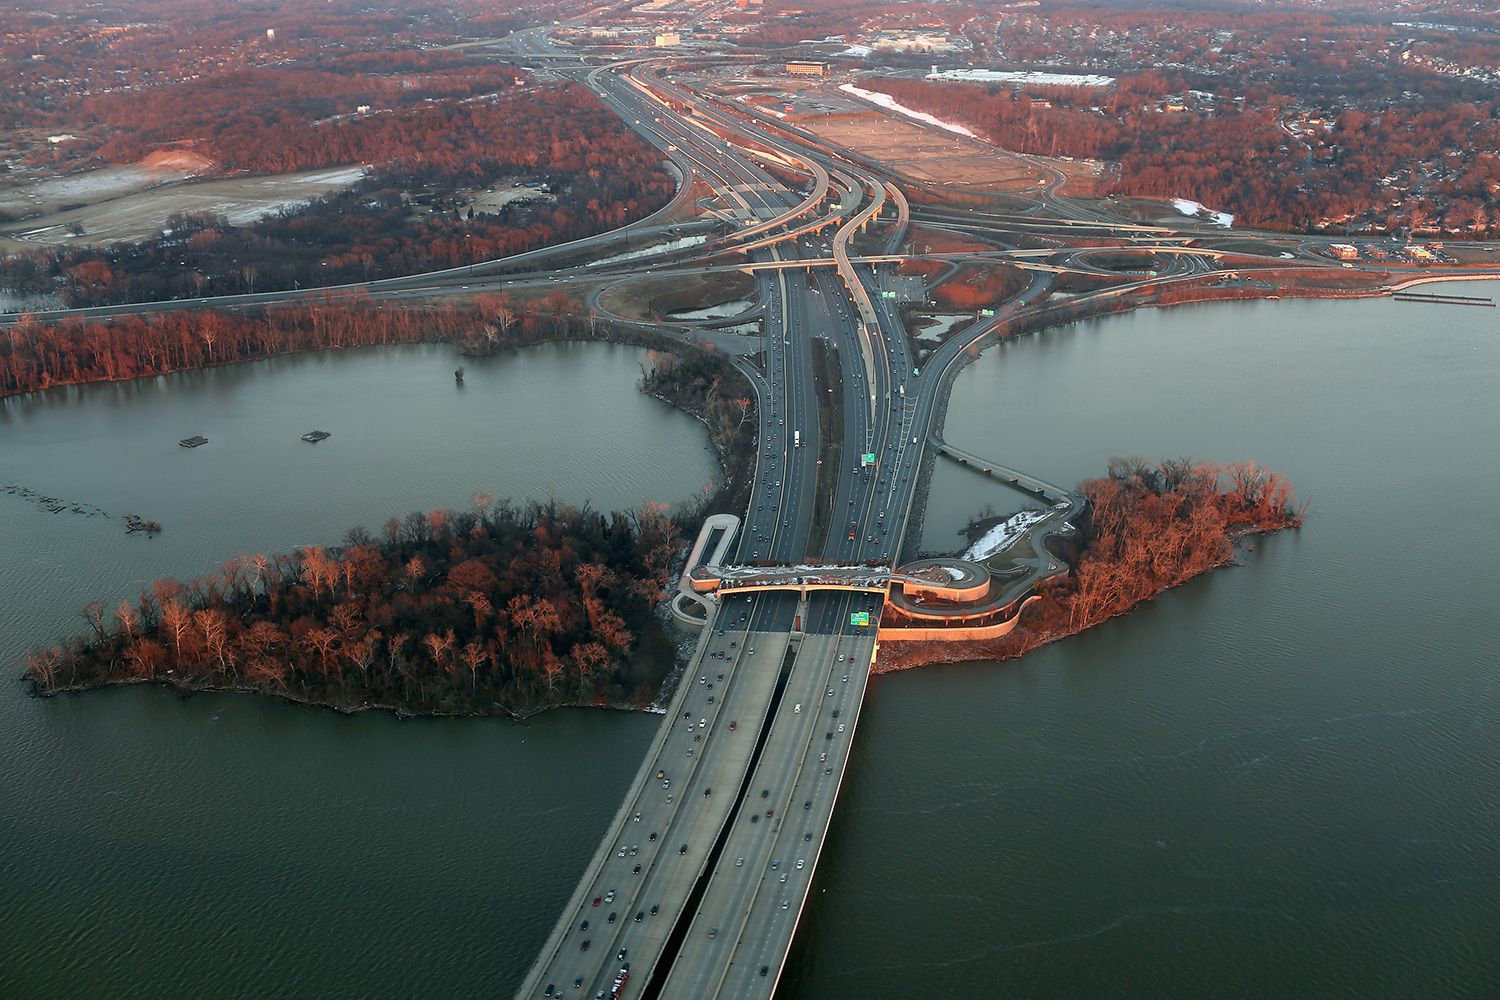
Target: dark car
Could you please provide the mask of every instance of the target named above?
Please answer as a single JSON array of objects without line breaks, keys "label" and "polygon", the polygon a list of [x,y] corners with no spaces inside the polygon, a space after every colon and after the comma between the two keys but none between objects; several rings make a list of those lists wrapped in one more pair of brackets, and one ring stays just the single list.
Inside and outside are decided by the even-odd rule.
[{"label": "dark car", "polygon": [[608,916],[608,923],[614,923],[617,918],[617,914],[615,911],[611,911]]},{"label": "dark car", "polygon": [[679,855],[685,855],[688,846],[686,842],[680,845],[679,851]]},{"label": "dark car", "polygon": [[586,951],[589,949],[591,942],[589,939],[584,939],[581,944],[581,950]]}]

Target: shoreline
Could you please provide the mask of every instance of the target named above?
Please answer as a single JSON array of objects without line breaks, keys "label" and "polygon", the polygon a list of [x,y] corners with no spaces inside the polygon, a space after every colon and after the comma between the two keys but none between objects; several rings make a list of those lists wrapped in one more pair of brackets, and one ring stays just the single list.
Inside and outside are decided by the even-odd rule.
[{"label": "shoreline", "polygon": [[286,692],[263,689],[248,685],[202,684],[176,678],[114,678],[84,683],[77,683],[41,690],[23,674],[20,682],[30,684],[32,697],[47,699],[68,695],[81,695],[96,691],[145,687],[163,689],[185,700],[196,695],[238,695],[253,696],[300,707],[320,709],[347,716],[356,716],[373,712],[386,713],[401,721],[413,721],[426,719],[501,718],[520,724],[547,712],[559,709],[592,709],[649,714],[662,714],[661,710],[653,709],[650,704],[563,702],[515,709],[496,703],[490,709],[414,711],[396,704],[367,702],[355,705],[317,698],[301,698]]},{"label": "shoreline", "polygon": [[[1242,544],[1249,538],[1267,536],[1300,527],[1300,523],[1289,523],[1276,526],[1244,529],[1230,535],[1232,551],[1220,560],[1185,578],[1159,588],[1134,600],[1128,607],[1115,612],[1102,619],[1045,633],[1028,632],[1024,620],[1016,631],[998,642],[980,640],[936,643],[928,642],[900,644],[892,656],[878,658],[872,669],[872,675],[894,673],[926,667],[985,661],[998,664],[1022,659],[1030,653],[1104,625],[1132,613],[1140,607],[1172,591],[1209,576],[1222,569],[1241,566]],[[1017,648],[1007,648],[1012,637],[1023,639],[1028,635],[1041,636],[1035,643]]]}]

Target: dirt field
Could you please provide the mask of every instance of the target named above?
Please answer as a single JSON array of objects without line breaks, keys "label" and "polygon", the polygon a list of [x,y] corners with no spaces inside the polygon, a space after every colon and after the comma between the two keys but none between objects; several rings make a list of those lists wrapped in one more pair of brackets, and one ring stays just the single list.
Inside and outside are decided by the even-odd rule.
[{"label": "dirt field", "polygon": [[[778,100],[770,103],[788,122],[881,163],[900,174],[918,182],[984,191],[1019,191],[1037,186],[1042,174],[1027,160],[984,142],[916,123],[899,115],[887,113],[830,86],[789,80],[780,82]],[[1068,174],[1067,194],[1078,196],[1090,196],[1102,165],[1090,162],[1047,159],[1047,164]],[[757,105],[766,103],[762,94],[757,96]]]},{"label": "dirt field", "polygon": [[631,319],[644,320],[672,313],[711,307],[747,298],[754,292],[754,281],[749,275],[737,272],[717,272],[703,275],[686,275],[625,281],[607,288],[600,298],[600,306],[608,312]]},{"label": "dirt field", "polygon": [[276,211],[352,185],[363,173],[361,166],[334,168],[290,174],[188,182],[182,172],[150,170],[136,166],[109,169],[42,181],[0,193],[0,208],[15,214],[43,213],[23,220],[0,225],[0,251],[13,252],[38,245],[103,245],[141,239],[161,231],[170,215],[187,212],[211,212],[225,217],[233,225],[245,225]]}]

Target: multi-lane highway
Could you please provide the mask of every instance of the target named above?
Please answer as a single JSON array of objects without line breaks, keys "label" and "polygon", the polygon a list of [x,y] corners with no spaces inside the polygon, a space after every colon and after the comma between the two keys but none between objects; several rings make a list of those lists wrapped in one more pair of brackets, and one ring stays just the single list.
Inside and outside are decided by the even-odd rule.
[{"label": "multi-lane highway", "polygon": [[[548,988],[585,995],[768,996],[774,989],[809,889],[845,766],[874,652],[874,626],[851,625],[852,612],[865,611],[878,624],[880,596],[816,591],[799,603],[795,595],[735,596],[711,607],[706,631],[638,777],[519,995],[546,996]],[[714,249],[740,248],[754,262],[833,256],[835,269],[756,272],[764,314],[764,347],[759,364],[744,366],[757,393],[760,431],[754,483],[735,552],[739,561],[790,564],[809,558],[888,562],[896,556],[925,435],[905,332],[870,270],[850,260],[849,245],[886,210],[906,219],[904,203],[883,179],[766,133],[662,79],[654,65],[589,69],[586,79],[642,134],[678,155],[713,186],[735,224]],[[820,337],[832,348],[843,384],[819,386],[814,378],[813,339]],[[760,165],[768,154],[800,166],[810,181],[806,192],[788,189]],[[825,447],[818,413],[836,388],[842,415],[836,452]],[[813,537],[818,502],[826,504],[822,537]],[[837,468],[820,461],[837,452]]]},{"label": "multi-lane highway", "polygon": [[[807,561],[890,566],[897,561],[946,385],[970,347],[995,326],[1035,311],[1058,270],[1097,272],[1088,249],[1053,239],[1042,248],[1026,241],[1069,230],[1134,251],[1171,254],[1165,273],[1074,298],[1119,296],[1202,275],[1213,252],[1184,247],[1173,229],[1124,222],[1057,194],[1065,177],[1048,166],[1029,209],[1011,216],[958,216],[927,207],[917,213],[929,226],[984,231],[998,258],[1029,267],[1029,284],[996,312],[952,334],[919,364],[894,301],[882,294],[883,268],[895,268],[913,213],[899,185],[878,169],[760,113],[703,97],[667,58],[601,61],[552,47],[543,28],[506,39],[507,56],[585,84],[676,167],[683,181],[671,204],[641,223],[561,246],[453,270],[351,286],[376,299],[401,300],[622,278],[645,269],[686,273],[751,266],[763,319],[761,348],[735,360],[756,394],[759,428],[752,492],[733,546],[735,562],[791,565]],[[846,767],[873,658],[882,601],[878,594],[815,589],[806,594],[767,592],[708,598],[702,634],[641,767],[518,993],[522,997],[769,997],[775,989],[809,891]],[[239,307],[329,295],[319,289],[76,311],[85,317],[153,308]],[[708,221],[676,222],[697,181],[708,187]],[[825,343],[837,384],[820,383],[815,374],[815,340]],[[691,233],[703,242],[660,250],[652,244]]]}]

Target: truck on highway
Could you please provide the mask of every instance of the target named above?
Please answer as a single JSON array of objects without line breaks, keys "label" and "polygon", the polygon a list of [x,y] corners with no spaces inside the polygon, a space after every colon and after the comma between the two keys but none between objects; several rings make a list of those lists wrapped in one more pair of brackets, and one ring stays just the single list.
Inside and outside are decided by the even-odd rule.
[{"label": "truck on highway", "polygon": [[794,448],[800,448],[801,443],[800,438],[800,430],[794,430]]}]

